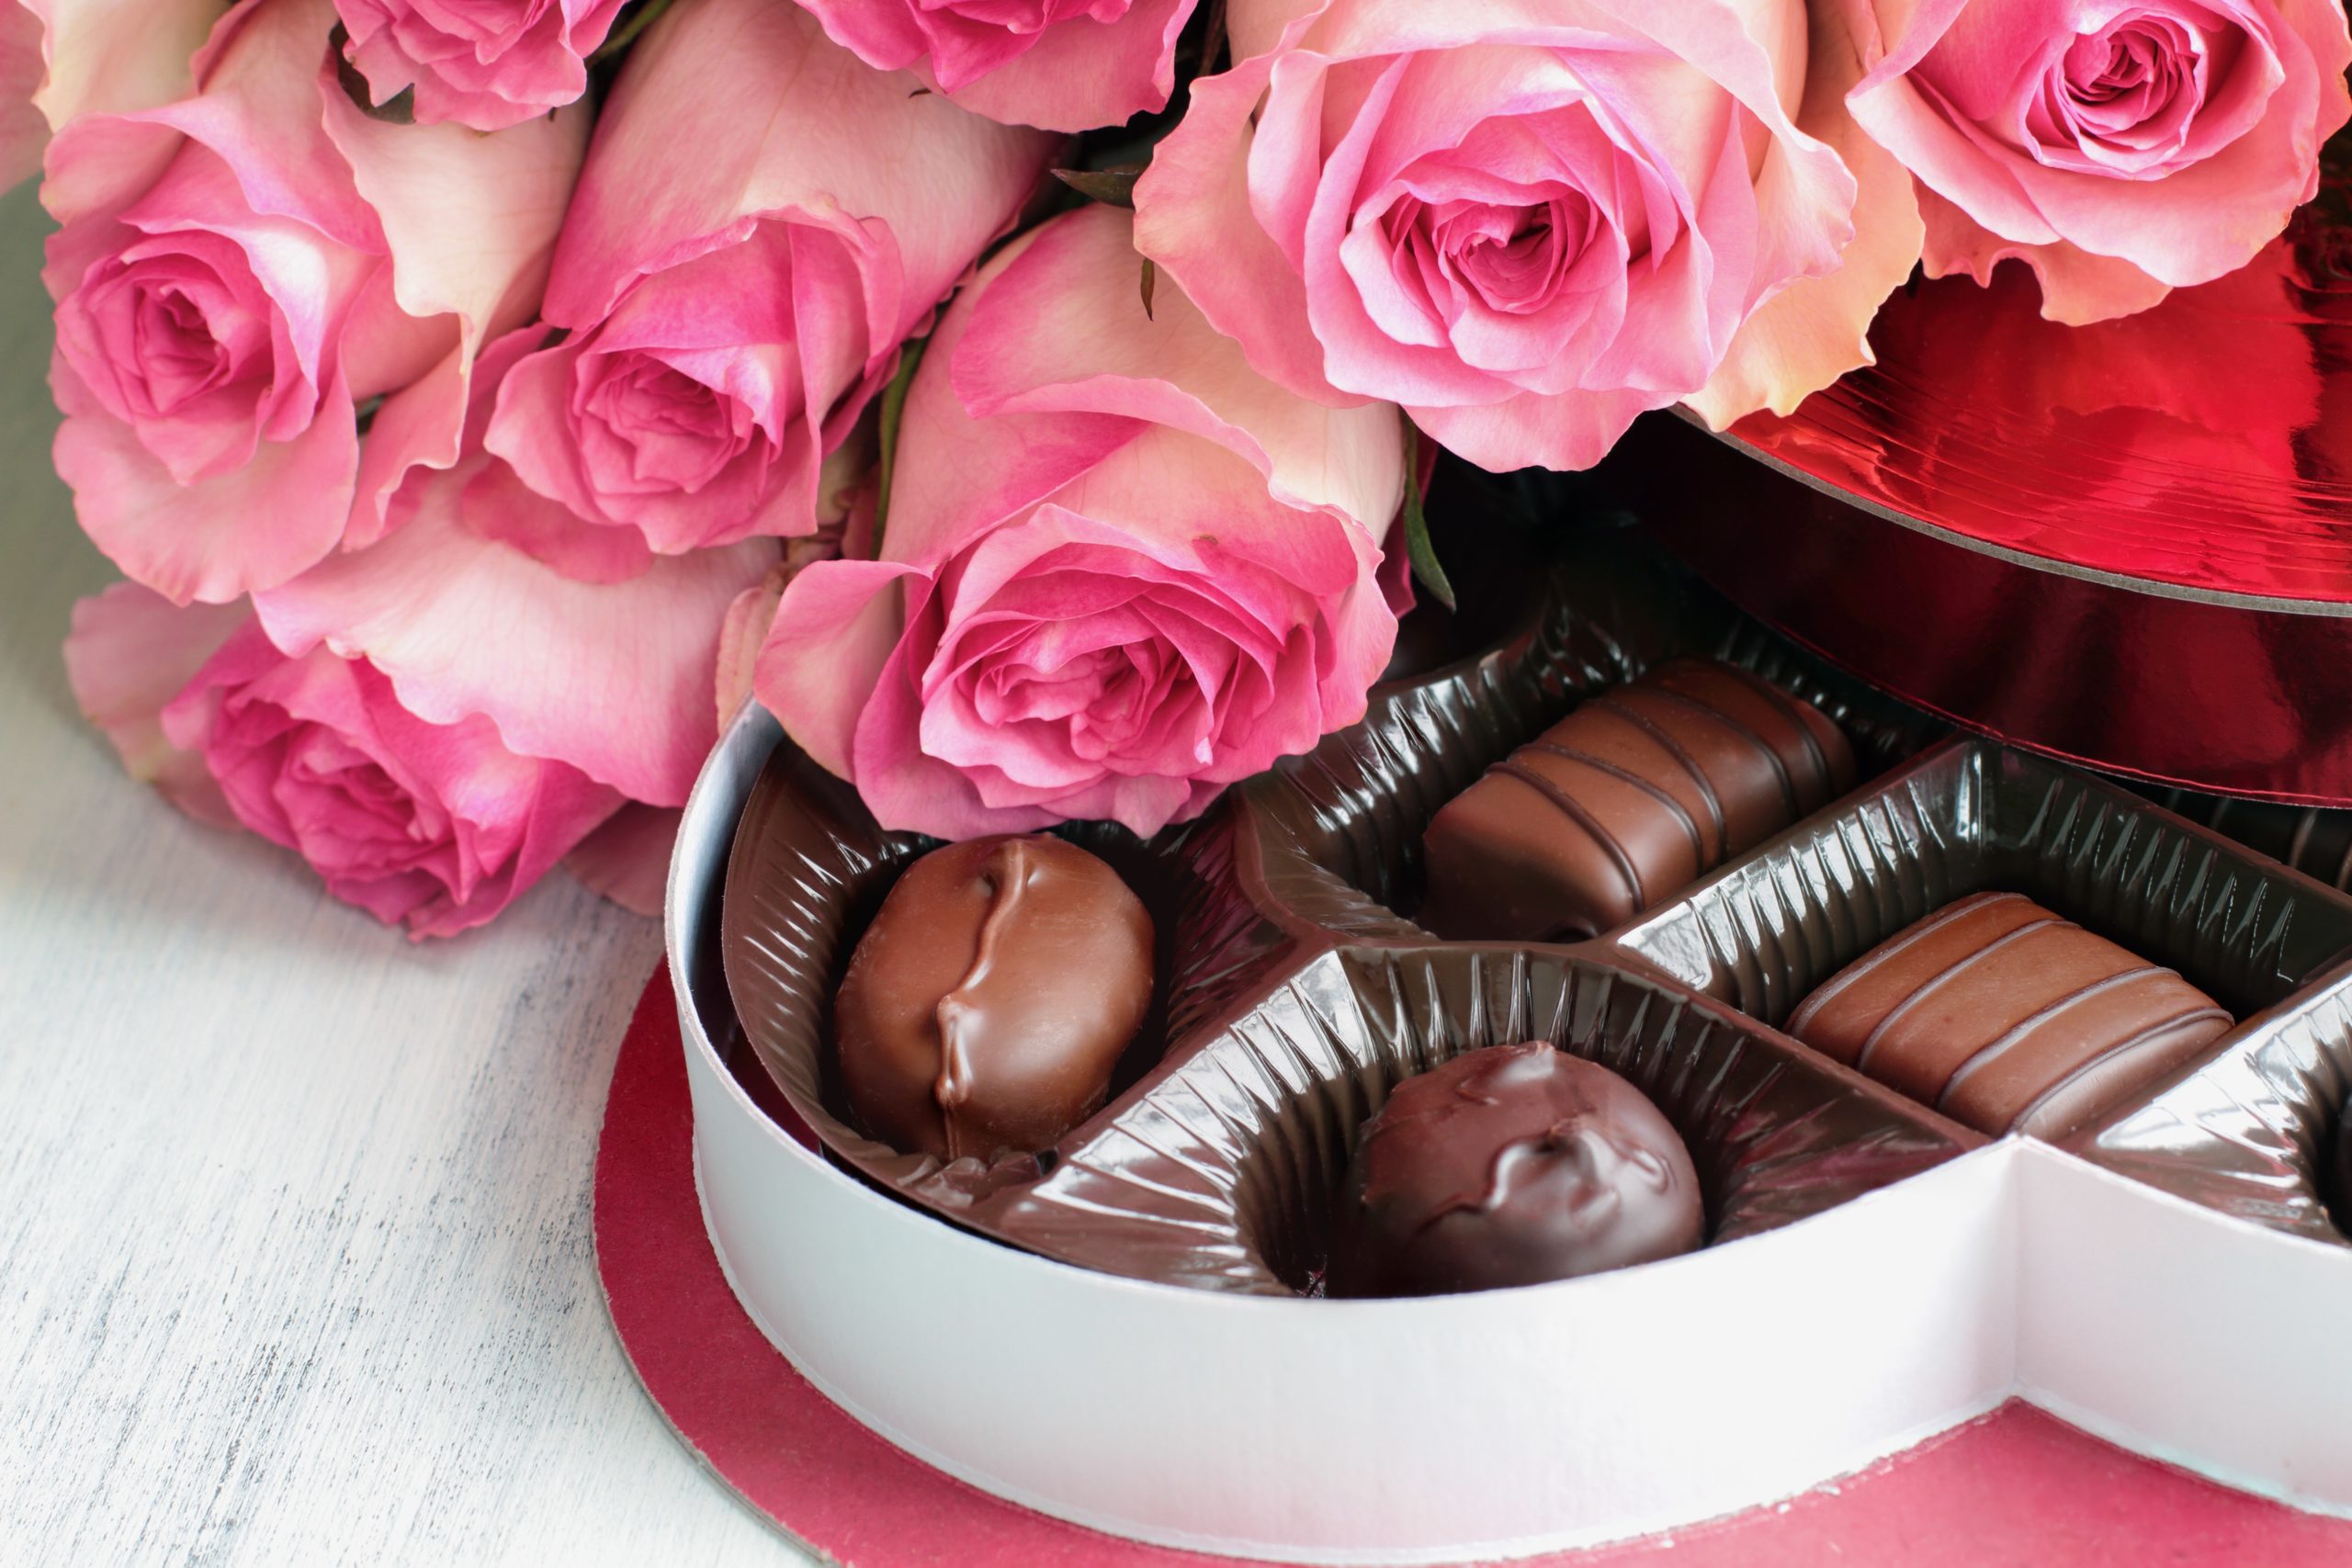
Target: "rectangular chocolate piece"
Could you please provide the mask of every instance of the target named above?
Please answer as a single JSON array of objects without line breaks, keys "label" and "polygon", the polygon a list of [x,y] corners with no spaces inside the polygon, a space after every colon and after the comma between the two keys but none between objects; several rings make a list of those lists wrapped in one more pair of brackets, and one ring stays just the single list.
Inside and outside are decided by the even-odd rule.
[{"label": "rectangular chocolate piece", "polygon": [[1789,1019],[1788,1033],[1989,1136],[2018,1132],[2047,1138],[2062,1135],[2193,1059],[2233,1026],[2230,1013],[2172,970],[2147,961],[2014,892],[1982,892],[1959,900],[1881,943],[1817,987]]},{"label": "rectangular chocolate piece", "polygon": [[1422,840],[1427,889],[1419,921],[1448,938],[1499,940],[1589,937],[1625,922],[1686,885],[1826,804],[1853,785],[1856,763],[1847,738],[1822,712],[1737,665],[1674,659],[1626,686],[1589,698],[1560,722],[1495,766],[1438,812]]}]

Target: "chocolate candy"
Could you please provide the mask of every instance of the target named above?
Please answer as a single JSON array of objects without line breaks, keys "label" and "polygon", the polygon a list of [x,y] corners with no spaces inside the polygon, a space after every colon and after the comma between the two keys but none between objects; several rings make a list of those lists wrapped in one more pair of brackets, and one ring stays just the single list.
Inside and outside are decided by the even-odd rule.
[{"label": "chocolate candy", "polygon": [[1683,660],[1668,662],[1625,687],[1586,699],[1575,712],[1488,772],[1438,812],[1423,840],[1426,895],[1418,918],[1430,930],[1455,939],[1531,940],[1591,936],[1619,924],[1843,793],[1855,782],[1855,761],[1847,739],[1825,715],[1747,671],[1719,662]]},{"label": "chocolate candy", "polygon": [[2018,1132],[2056,1138],[2199,1055],[2233,1024],[2230,1013],[2175,972],[2141,958],[2015,893],[1990,891],[1961,899],[1871,950],[1815,989],[1788,1021],[1788,1033],[1989,1135]]},{"label": "chocolate candy", "polygon": [[1655,1105],[1617,1073],[1539,1042],[1491,1046],[1465,1054],[1401,1084],[1363,1129],[1338,1205],[1326,1288],[1334,1296],[1405,1296],[1481,1290],[1580,1276],[1679,1255],[1704,1241],[1704,1213],[1696,1175],[1682,1140]]},{"label": "chocolate candy", "polygon": [[1104,1103],[1114,1065],[1149,1009],[1153,980],[1153,922],[1135,894],[1098,857],[1057,838],[997,836],[954,844],[922,856],[900,875],[855,950],[836,999],[837,1061],[851,1109],[868,1133],[903,1151],[953,1159],[1044,1148]]}]

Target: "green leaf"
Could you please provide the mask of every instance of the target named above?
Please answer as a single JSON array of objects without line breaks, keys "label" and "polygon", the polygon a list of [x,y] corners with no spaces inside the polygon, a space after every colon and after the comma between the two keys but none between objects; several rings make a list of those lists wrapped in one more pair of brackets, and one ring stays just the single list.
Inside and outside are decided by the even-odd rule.
[{"label": "green leaf", "polygon": [[873,544],[877,556],[888,518],[895,461],[895,447],[908,391],[927,344],[927,338],[917,338],[902,345],[899,366],[879,400],[878,466]]},{"label": "green leaf", "polygon": [[1410,418],[1399,410],[1405,434],[1405,479],[1404,520],[1408,560],[1414,578],[1450,613],[1457,608],[1453,591],[1435,554],[1429,535],[1419,479],[1419,434]]},{"label": "green leaf", "polygon": [[1053,169],[1054,176],[1080,194],[1098,202],[1131,209],[1134,206],[1134,186],[1147,165],[1136,163],[1101,170]]}]

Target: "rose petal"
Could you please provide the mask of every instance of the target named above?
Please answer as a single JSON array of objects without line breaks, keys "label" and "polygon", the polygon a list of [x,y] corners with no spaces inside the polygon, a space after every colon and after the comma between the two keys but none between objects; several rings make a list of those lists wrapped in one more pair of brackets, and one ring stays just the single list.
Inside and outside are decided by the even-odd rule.
[{"label": "rose petal", "polygon": [[1275,496],[1295,506],[1334,506],[1377,536],[1397,513],[1404,479],[1395,412],[1382,404],[1335,410],[1307,402],[1253,371],[1237,344],[1217,333],[1181,288],[1159,288],[1148,317],[1129,280],[1137,263],[1128,215],[1097,204],[1071,213],[972,285],[979,299],[962,340],[944,347],[959,399],[976,417],[1031,412],[1115,414],[1184,429],[1230,448],[1268,476]]},{"label": "rose petal", "polygon": [[340,0],[338,10],[347,27],[350,62],[368,79],[371,102],[381,105],[411,89],[413,118],[424,126],[452,120],[479,131],[503,130],[576,101],[587,89],[585,61],[604,41],[625,0],[562,0],[539,7],[447,8],[414,0]]},{"label": "rose petal", "polygon": [[[52,446],[55,468],[74,491],[77,519],[99,548],[130,576],[176,602],[226,603],[253,591],[277,586],[327,556],[340,537],[351,505],[358,445],[350,396],[339,381],[331,385],[311,426],[290,441],[263,443],[249,464],[191,485],[180,486],[127,427],[100,410],[62,355],[52,361],[51,386],[64,417]],[[270,519],[266,530],[253,526],[260,516]]]},{"label": "rose petal", "polygon": [[[1174,85],[1174,57],[1183,28],[1200,0],[1136,0],[1122,17],[1107,24],[1079,17],[1046,28],[1028,50],[987,73],[946,90],[956,103],[992,119],[1071,132],[1119,124],[1137,114],[1157,111],[1166,107]],[[868,0],[830,0],[835,9],[877,8]]]},{"label": "rose petal", "polygon": [[773,625],[789,574],[786,564],[779,561],[759,582],[742,590],[729,604],[722,620],[714,679],[715,711],[718,727],[722,733],[753,693],[757,660]]},{"label": "rose petal", "polygon": [[164,735],[160,714],[227,638],[252,619],[246,604],[180,606],[139,585],[124,582],[76,602],[63,651],[68,679],[84,715],[104,733],[132,778],[153,784],[179,808],[213,827],[235,827],[236,819],[199,756],[175,747]]},{"label": "rose petal", "polygon": [[889,561],[838,560],[813,564],[787,585],[756,661],[754,682],[757,694],[809,758],[839,776],[852,778],[854,739],[861,710],[891,658],[899,637],[907,599],[928,590],[928,579],[917,569]]},{"label": "rose petal", "polygon": [[354,523],[356,544],[365,545],[381,535],[390,497],[410,468],[447,468],[457,463],[472,360],[485,340],[529,318],[534,310],[586,145],[590,118],[584,107],[560,110],[488,137],[458,124],[398,126],[366,115],[334,84],[331,61],[322,88],[327,132],[350,165],[353,183],[379,217],[391,260],[393,292],[401,311],[418,320],[455,317],[457,346],[373,428]]},{"label": "rose petal", "polygon": [[681,806],[716,735],[708,707],[720,621],[736,594],[760,579],[775,558],[775,547],[761,542],[659,561],[628,581],[607,585],[577,581],[459,525],[457,500],[470,473],[464,468],[430,480],[413,518],[369,550],[338,556],[283,587],[255,597],[262,621],[279,646],[299,653],[322,642],[345,657],[367,659],[389,678],[406,707],[430,722],[450,724],[477,714],[492,719],[508,747],[524,755],[559,760],[638,800]]},{"label": "rose petal", "polygon": [[1919,258],[1924,231],[1910,174],[1893,155],[1864,133],[1847,107],[1847,95],[1864,73],[1860,47],[1851,34],[1851,21],[1838,5],[1811,6],[1811,62],[1797,123],[1804,131],[1838,152],[1856,176],[1855,236],[1838,269],[1825,276],[1799,278],[1758,306],[1741,326],[1722,363],[1702,389],[1684,400],[1717,429],[1763,407],[1785,416],[1804,399],[1849,370],[1874,362],[1866,336],[1881,302],[1905,280]]},{"label": "rose petal", "polygon": [[51,127],[32,100],[44,81],[45,66],[42,54],[43,27],[40,18],[19,4],[0,5],[0,189],[9,188],[39,170]]},{"label": "rose petal", "polygon": [[1926,235],[1924,266],[1929,277],[1966,273],[1981,285],[1988,284],[1999,261],[2013,258],[2027,262],[2039,279],[2043,318],[2075,327],[2125,316],[2154,306],[2172,291],[2170,286],[2128,260],[2097,255],[2071,244],[2033,245],[2007,241],[1972,220],[1966,213],[1925,185],[1917,185],[1915,192]]},{"label": "rose petal", "polygon": [[1186,114],[1160,142],[1136,188],[1136,247],[1174,280],[1218,332],[1235,340],[1258,372],[1299,395],[1336,407],[1363,401],[1332,387],[1324,375],[1324,351],[1309,325],[1305,287],[1299,276],[1251,215],[1250,122],[1271,76],[1272,62],[1259,57],[1193,84]]},{"label": "rose petal", "polygon": [[37,60],[47,63],[31,100],[53,130],[84,115],[131,113],[186,96],[192,87],[191,61],[221,14],[217,0],[23,0],[22,14],[40,18]]},{"label": "rose petal", "polygon": [[[548,287],[548,320],[578,328],[602,319],[631,278],[663,265],[677,247],[722,230],[748,213],[840,209],[883,221],[896,237],[903,274],[901,314],[874,352],[885,355],[947,289],[986,240],[1010,222],[1053,149],[1050,137],[981,120],[906,77],[877,73],[825,39],[815,19],[796,6],[760,0],[680,0],[634,47],[627,69],[604,110]],[[691,160],[674,156],[680,146],[699,150]]]}]

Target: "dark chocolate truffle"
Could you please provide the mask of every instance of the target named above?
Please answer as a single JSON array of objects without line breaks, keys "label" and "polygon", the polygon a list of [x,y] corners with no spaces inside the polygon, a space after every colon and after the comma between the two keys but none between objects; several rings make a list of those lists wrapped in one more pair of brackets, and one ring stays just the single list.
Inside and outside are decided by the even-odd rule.
[{"label": "dark chocolate truffle", "polygon": [[1664,664],[1627,686],[1587,699],[1562,721],[1497,765],[1438,812],[1423,840],[1426,893],[1419,919],[1437,934],[1452,938],[1512,940],[1592,936],[1634,918],[1670,894],[1849,789],[1856,773],[1850,744],[1825,714],[1748,671],[1723,662],[1680,660]]},{"label": "dark chocolate truffle", "polygon": [[851,1109],[866,1132],[903,1151],[953,1159],[1045,1148],[1104,1103],[1114,1065],[1148,1012],[1153,984],[1153,927],[1141,902],[1107,864],[1083,850],[1048,835],[989,837],[950,845],[921,857],[900,875],[854,952],[835,1004],[840,1072]]},{"label": "dark chocolate truffle", "polygon": [[1699,1185],[1685,1145],[1664,1116],[1639,1090],[1610,1069],[1538,1042],[1492,1046],[1470,1052],[1402,1083],[1363,1127],[1338,1203],[1326,1288],[1334,1296],[1408,1296],[1476,1291],[1575,1277],[1679,1255],[1702,1244],[1705,1222]]},{"label": "dark chocolate truffle", "polygon": [[2233,1025],[2230,1013],[2172,970],[2149,962],[2012,892],[1989,892],[1959,900],[1867,953],[1816,988],[1788,1020],[1788,1033],[1989,1135],[2019,1132],[2045,1138],[2061,1136],[2196,1056]]}]

